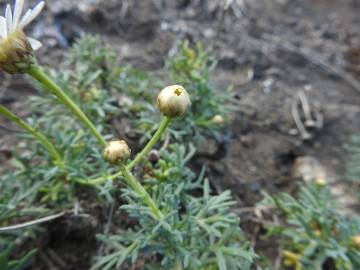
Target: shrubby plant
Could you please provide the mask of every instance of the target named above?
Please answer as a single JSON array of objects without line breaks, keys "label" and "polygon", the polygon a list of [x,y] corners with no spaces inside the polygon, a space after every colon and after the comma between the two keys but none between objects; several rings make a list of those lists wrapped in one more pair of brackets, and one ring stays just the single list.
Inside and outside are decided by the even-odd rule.
[{"label": "shrubby plant", "polygon": [[[159,72],[145,72],[128,66],[120,67],[113,60],[116,54],[96,37],[84,36],[74,45],[61,72],[43,68],[37,63],[34,53],[42,44],[26,36],[23,29],[40,13],[44,6],[43,0],[21,17],[24,1],[17,0],[14,11],[7,5],[4,18],[0,16],[0,69],[11,74],[27,74],[35,80],[40,93],[29,100],[30,117],[24,120],[0,104],[0,114],[24,130],[18,138],[25,142],[14,154],[12,161],[14,169],[0,177],[0,269],[22,269],[30,263],[34,250],[18,254],[16,248],[22,240],[37,235],[34,227],[11,227],[12,224],[50,214],[54,211],[65,209],[76,201],[78,187],[96,189],[96,198],[100,204],[112,201],[117,181],[123,183],[122,193],[125,203],[118,209],[128,215],[136,225],[123,231],[98,235],[98,239],[106,245],[106,252],[96,258],[93,269],[115,269],[125,265],[145,262],[144,269],[250,270],[256,256],[239,227],[240,219],[230,211],[234,203],[228,190],[216,195],[212,190],[204,169],[197,176],[187,165],[204,137],[219,138],[223,127],[229,122],[229,115],[234,110],[231,90],[217,92],[210,77],[217,61],[199,44],[194,50],[186,41],[181,43],[167,61],[165,69]],[[280,235],[284,244],[284,265],[296,269],[319,270],[327,265],[347,270],[360,268],[360,222],[358,218],[348,218],[340,214],[327,187],[318,185],[301,186],[298,200],[289,195],[267,196],[265,203],[273,205],[285,215],[288,225],[270,228],[270,233]],[[139,148],[132,151],[124,138],[117,139],[112,121],[116,117],[126,118],[141,138]],[[167,138],[158,152],[155,148],[163,138]],[[357,178],[357,170],[350,169],[350,176]],[[177,84],[166,87],[158,94],[158,89],[173,82]],[[355,149],[353,166],[355,168],[357,155]]]},{"label": "shrubby plant", "polygon": [[164,217],[160,223],[152,217],[152,213],[145,206],[137,194],[127,187],[122,191],[128,204],[120,207],[139,223],[134,227],[124,232],[110,236],[102,235],[97,236],[109,247],[109,254],[99,257],[93,269],[106,269],[119,268],[128,259],[134,262],[139,258],[146,260],[146,269],[249,269],[255,256],[239,227],[239,218],[229,210],[234,203],[228,190],[218,195],[212,194],[209,182],[204,176],[204,169],[198,177],[185,165],[194,153],[194,148],[190,149],[190,154],[184,145],[170,145],[169,150],[161,151],[160,158],[154,162],[146,162],[146,172],[143,176],[146,189],[163,211]]},{"label": "shrubby plant", "polygon": [[166,83],[177,82],[189,90],[192,97],[192,109],[184,116],[183,120],[173,124],[168,130],[169,141],[177,140],[191,141],[197,145],[206,137],[213,137],[220,139],[221,130],[229,123],[230,113],[235,110],[233,95],[230,88],[223,91],[217,91],[211,79],[212,72],[216,65],[214,58],[199,43],[195,49],[191,49],[187,40],[179,44],[175,54],[169,57],[164,70],[153,72],[144,71],[128,66],[118,66],[114,64],[114,51],[103,43],[99,37],[87,35],[78,40],[74,46],[66,63],[66,67],[73,67],[76,71],[68,70],[53,74],[59,84],[65,91],[69,95],[80,104],[84,104],[81,108],[93,119],[100,119],[102,124],[106,124],[106,119],[115,115],[127,117],[134,129],[139,135],[142,142],[151,137],[151,134],[157,130],[160,121],[154,101],[159,88]]},{"label": "shrubby plant", "polygon": [[[126,116],[129,120],[134,122],[141,132],[145,132],[145,126],[140,124],[142,117],[138,118],[132,114],[137,111],[145,111],[150,107],[152,114],[146,111],[148,121],[161,118],[156,114],[156,108],[153,101],[145,87],[149,85],[155,87],[150,75],[143,72],[128,68],[115,67],[112,60],[114,53],[111,49],[103,44],[98,37],[84,36],[74,46],[61,72],[49,70],[50,74],[54,77],[56,82],[70,99],[79,104],[79,108],[94,121],[97,128],[106,133],[111,133],[111,118],[119,116]],[[109,175],[111,169],[105,163],[93,165],[99,160],[101,153],[96,146],[96,142],[77,122],[72,116],[71,112],[59,103],[59,99],[55,96],[46,94],[46,88],[40,84],[40,95],[32,96],[29,101],[30,111],[34,117],[28,119],[31,125],[38,130],[42,130],[45,136],[56,143],[59,152],[64,155],[67,173],[53,167],[52,158],[43,149],[42,145],[32,141],[32,136],[26,136],[28,153],[36,153],[47,157],[47,162],[35,167],[25,165],[32,163],[32,156],[22,156],[16,161],[23,166],[17,177],[29,178],[36,182],[41,178],[44,183],[42,190],[45,200],[60,200],[71,201],[74,180],[92,177],[102,183],[116,178],[119,174]],[[224,118],[217,113],[208,129],[215,130],[224,124]],[[190,125],[180,123],[187,119],[191,121],[187,115],[184,120],[174,124],[181,126],[175,127],[182,133],[181,128],[187,129]],[[160,125],[154,122],[151,129],[146,131],[146,138]],[[121,103],[124,95],[135,102]],[[213,91],[214,97],[218,98],[213,88]],[[196,142],[194,138],[186,141]],[[175,130],[170,127],[170,134]],[[139,87],[139,92],[133,92]],[[75,126],[78,132],[73,132]],[[119,81],[126,81],[121,85]],[[198,112],[196,115],[201,116]]]},{"label": "shrubby plant", "polygon": [[[70,66],[75,64],[76,73],[68,72],[70,74],[75,74],[78,86],[73,87],[78,91],[83,88],[87,93],[76,93],[77,97],[91,97],[92,87],[81,87],[82,82],[94,82],[106,89],[105,93],[97,90],[98,95],[105,96],[110,93],[112,97],[116,97],[118,101],[104,98],[108,102],[102,105],[90,98],[96,108],[105,108],[111,105],[117,106],[117,111],[112,110],[113,114],[127,116],[137,132],[142,135],[141,142],[151,137],[151,135],[158,127],[160,119],[156,112],[154,100],[160,87],[166,83],[173,82],[179,83],[187,89],[191,89],[192,103],[192,109],[184,116],[183,121],[175,123],[169,128],[168,133],[171,139],[182,139],[191,141],[196,144],[206,137],[211,136],[219,138],[220,132],[230,121],[229,116],[235,109],[233,95],[230,88],[223,91],[217,91],[211,78],[212,72],[216,65],[215,58],[199,44],[193,50],[187,41],[179,43],[175,53],[168,58],[164,70],[155,72],[144,71],[128,66],[114,66],[114,51],[106,45],[104,49],[98,49],[104,46],[99,37],[87,35],[77,41],[71,53],[71,57],[67,62]],[[71,81],[65,81],[61,86],[66,89],[73,84],[71,75],[66,77]],[[65,75],[54,76],[60,78]]]},{"label": "shrubby plant", "polygon": [[285,266],[298,270],[304,269],[309,270],[336,269],[341,270],[351,270],[360,269],[360,221],[359,217],[347,217],[341,214],[339,207],[332,196],[328,187],[322,184],[301,184],[299,188],[298,199],[286,193],[274,196],[267,195],[263,202],[264,204],[273,206],[286,216],[286,224],[279,226],[275,226],[269,227],[269,234],[280,236],[284,245],[283,256]]},{"label": "shrubby plant", "polygon": [[[229,191],[218,194],[212,194],[208,180],[204,179],[204,170],[198,178],[186,165],[195,150],[189,146],[166,144],[157,161],[152,163],[146,162],[147,157],[172,123],[176,125],[171,134],[179,140],[188,140],[196,145],[201,134],[196,127],[202,127],[210,131],[213,124],[218,125],[224,122],[226,109],[221,109],[219,102],[223,101],[207,83],[207,75],[212,68],[198,47],[198,56],[184,42],[179,53],[189,57],[184,67],[187,71],[180,72],[178,81],[186,86],[174,85],[166,87],[159,93],[156,107],[145,92],[121,92],[123,84],[119,83],[124,74],[135,73],[130,69],[115,68],[111,61],[114,55],[108,48],[98,48],[96,39],[87,37],[75,46],[67,63],[76,72],[46,70],[37,63],[34,53],[42,44],[38,41],[28,38],[22,29],[38,15],[44,6],[43,0],[21,18],[24,0],[17,0],[12,14],[10,5],[6,7],[5,18],[0,16],[0,69],[11,74],[27,74],[36,81],[41,89],[41,95],[31,98],[31,117],[24,121],[4,106],[0,106],[0,114],[24,130],[25,134],[21,138],[29,151],[20,151],[13,160],[18,168],[13,172],[2,177],[0,224],[6,226],[16,217],[28,217],[29,212],[37,210],[42,214],[71,205],[76,197],[76,186],[93,186],[110,201],[114,187],[111,180],[120,180],[125,183],[123,195],[127,203],[121,207],[137,222],[136,228],[129,228],[127,235],[98,236],[112,248],[110,254],[100,257],[93,268],[114,269],[129,259],[134,263],[139,258],[150,260],[149,269],[159,266],[168,269],[249,269],[255,256],[242,234],[237,216],[231,213],[230,208],[234,203]],[[126,141],[114,139],[110,118],[115,115],[123,115],[134,109],[130,105],[121,107],[111,95],[115,92],[130,96],[134,100],[140,100],[145,106],[138,110],[134,123],[145,120],[145,110],[157,130],[149,130],[150,140],[137,154],[132,153]],[[34,252],[26,253],[22,258],[13,260],[12,251],[18,235],[1,236],[0,266],[6,269],[18,269],[25,266]],[[139,181],[132,171],[141,163],[145,163],[148,170],[139,174],[145,181]],[[162,119],[154,116],[158,109],[163,115]],[[190,111],[190,96],[194,96],[193,105]],[[191,71],[190,77],[185,78],[184,74]],[[1,228],[11,232],[13,227]],[[170,64],[176,66],[176,60]],[[207,99],[204,103],[200,97]],[[190,95],[186,89],[191,89]]]}]

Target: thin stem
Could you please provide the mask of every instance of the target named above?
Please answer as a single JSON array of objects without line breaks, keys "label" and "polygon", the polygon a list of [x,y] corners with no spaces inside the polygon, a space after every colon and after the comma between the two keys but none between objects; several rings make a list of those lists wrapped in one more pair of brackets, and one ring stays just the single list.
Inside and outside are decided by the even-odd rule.
[{"label": "thin stem", "polygon": [[53,94],[60,100],[70,109],[72,113],[78,117],[78,118],[92,133],[103,147],[107,145],[106,141],[98,131],[93,124],[83,112],[73,101],[70,97],[66,95],[60,87],[42,70],[42,68],[36,65],[32,65],[26,72],[45,86],[47,90]]},{"label": "thin stem", "polygon": [[89,185],[94,186],[102,184],[107,181],[110,180],[112,181],[113,180],[121,176],[122,176],[122,172],[120,171],[116,173],[111,175],[106,176],[102,176],[94,179],[89,180],[83,179],[75,179],[74,181],[80,184]]},{"label": "thin stem", "polygon": [[134,160],[130,162],[127,166],[128,169],[130,170],[136,166],[153,148],[154,146],[158,141],[159,140],[169,124],[170,124],[171,120],[170,118],[166,117],[164,117],[158,129],[151,139],[147,144],[142,150],[140,153],[138,153]]},{"label": "thin stem", "polygon": [[47,137],[40,132],[34,128],[32,127],[20,118],[5,107],[1,105],[0,106],[0,114],[1,114],[25,130],[30,134],[33,136],[48,150],[52,157],[55,162],[59,165],[63,164],[61,156],[54,146],[48,139]]},{"label": "thin stem", "polygon": [[161,220],[164,217],[162,213],[158,208],[156,204],[148,193],[145,189],[138,181],[135,177],[125,165],[120,165],[120,171],[121,171],[124,178],[127,183],[143,200],[149,207],[157,220]]},{"label": "thin stem", "polygon": [[36,220],[30,221],[23,223],[6,227],[2,227],[0,228],[0,232],[6,232],[21,229],[35,225],[46,222],[62,217],[65,213],[66,212],[62,212],[57,214],[41,218]]},{"label": "thin stem", "polygon": [[[137,154],[136,158],[132,161],[126,166],[128,170],[130,170],[136,166],[153,148],[154,146],[159,140],[169,124],[170,124],[171,120],[170,118],[166,117],[164,117],[158,129],[154,134],[150,140],[140,153]],[[121,176],[122,172],[121,171],[114,174],[108,176],[104,176],[94,179],[88,180],[80,179],[74,180],[77,182],[81,184],[94,185],[98,185],[103,183],[109,180],[113,180]]]}]

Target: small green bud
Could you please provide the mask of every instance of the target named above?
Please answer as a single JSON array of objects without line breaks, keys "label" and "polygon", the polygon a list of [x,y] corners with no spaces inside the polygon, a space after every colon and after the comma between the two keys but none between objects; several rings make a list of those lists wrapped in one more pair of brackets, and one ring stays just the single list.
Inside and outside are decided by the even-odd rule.
[{"label": "small green bud", "polygon": [[123,163],[127,161],[130,157],[131,151],[127,144],[124,140],[118,140],[116,141],[111,141],[105,149],[103,153],[104,158],[110,163],[114,164]]},{"label": "small green bud", "polygon": [[189,94],[187,92],[182,86],[178,85],[173,85],[164,88],[159,94],[157,98],[157,106],[162,113],[166,116],[170,118],[175,118],[183,116],[187,110],[191,103]]}]

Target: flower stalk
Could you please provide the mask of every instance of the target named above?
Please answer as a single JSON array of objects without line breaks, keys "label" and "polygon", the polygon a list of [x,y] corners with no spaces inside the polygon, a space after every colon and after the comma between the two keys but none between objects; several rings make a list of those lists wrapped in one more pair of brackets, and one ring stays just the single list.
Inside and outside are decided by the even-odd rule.
[{"label": "flower stalk", "polygon": [[63,166],[63,162],[61,156],[57,150],[54,146],[45,135],[44,135],[40,132],[34,128],[32,127],[20,118],[5,107],[1,105],[0,106],[0,114],[1,114],[5,117],[13,122],[23,129],[25,130],[41,143],[49,152],[51,155],[55,163],[60,166]]},{"label": "flower stalk", "polygon": [[159,140],[170,123],[171,121],[172,120],[168,117],[164,116],[164,117],[158,129],[154,134],[150,140],[140,153],[138,153],[134,160],[130,162],[128,166],[126,167],[130,170],[136,166],[146,155],[148,155],[155,145]]},{"label": "flower stalk", "polygon": [[177,259],[176,261],[176,265],[174,270],[183,270],[181,259]]},{"label": "flower stalk", "polygon": [[66,95],[58,85],[44,72],[40,66],[36,65],[31,65],[29,69],[26,70],[26,73],[31,76],[45,86],[45,88],[53,94],[68,107],[73,114],[77,116],[77,117],[84,126],[88,128],[102,146],[104,147],[107,145],[106,141],[93,124],[78,106],[74,102],[70,97]]},{"label": "flower stalk", "polygon": [[[133,168],[144,159],[153,148],[158,141],[159,141],[166,129],[169,125],[171,123],[171,119],[165,116],[162,121],[158,129],[154,134],[150,140],[142,150],[140,153],[138,153],[134,160],[133,160],[125,167],[129,170],[133,169]],[[108,176],[104,176],[94,179],[90,180],[78,179],[75,181],[81,184],[92,185],[97,185],[102,184],[107,181],[111,181],[121,176],[122,176],[122,171],[120,171],[116,173]]]},{"label": "flower stalk", "polygon": [[151,210],[154,216],[157,220],[160,220],[164,218],[164,217],[162,213],[158,208],[156,204],[148,193],[145,189],[138,181],[135,177],[125,165],[121,164],[120,166],[120,170],[124,178],[127,183],[143,200],[149,207]]}]

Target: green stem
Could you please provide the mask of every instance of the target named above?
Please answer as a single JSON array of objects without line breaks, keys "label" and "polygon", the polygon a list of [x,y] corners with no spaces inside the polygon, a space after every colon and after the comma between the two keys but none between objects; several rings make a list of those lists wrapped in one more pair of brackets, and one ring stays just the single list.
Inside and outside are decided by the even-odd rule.
[{"label": "green stem", "polygon": [[173,270],[183,270],[182,263],[180,259],[177,259],[175,269]]},{"label": "green stem", "polygon": [[60,100],[70,109],[72,113],[76,115],[81,122],[89,129],[103,147],[107,145],[106,141],[98,131],[93,124],[78,106],[74,103],[72,99],[66,95],[58,85],[42,70],[42,68],[36,65],[32,65],[26,72],[45,86],[47,90],[53,94]]},{"label": "green stem", "polygon": [[124,178],[127,183],[143,200],[149,207],[157,220],[161,220],[164,217],[162,213],[158,208],[156,204],[148,193],[145,189],[138,181],[130,171],[125,165],[120,165],[120,171],[121,171]]},{"label": "green stem", "polygon": [[121,176],[122,176],[122,172],[120,171],[116,173],[111,175],[98,177],[98,178],[88,180],[84,179],[74,179],[74,181],[80,184],[89,185],[94,186],[102,184],[107,181],[110,180],[112,181],[113,180]]},{"label": "green stem", "polygon": [[52,143],[40,132],[32,127],[24,121],[10,111],[5,107],[1,105],[0,106],[0,114],[1,114],[7,118],[12,121],[20,127],[27,131],[27,132],[33,136],[48,150],[52,157],[55,162],[59,165],[63,164],[61,156]]},{"label": "green stem", "polygon": [[153,148],[154,146],[159,140],[171,121],[171,119],[165,116],[162,121],[158,129],[151,139],[147,144],[142,150],[140,153],[138,153],[134,160],[130,162],[127,166],[128,169],[130,170],[136,166]]},{"label": "green stem", "polygon": [[[170,124],[171,120],[170,118],[166,117],[164,117],[158,129],[147,144],[140,153],[137,154],[136,158],[132,161],[126,166],[128,170],[130,170],[136,166],[153,148],[154,146],[159,140],[169,124]],[[114,174],[105,177],[103,176],[95,179],[89,180],[80,179],[74,180],[77,182],[81,184],[94,185],[98,185],[103,183],[109,180],[113,180],[121,176],[122,172],[121,171]]]}]

